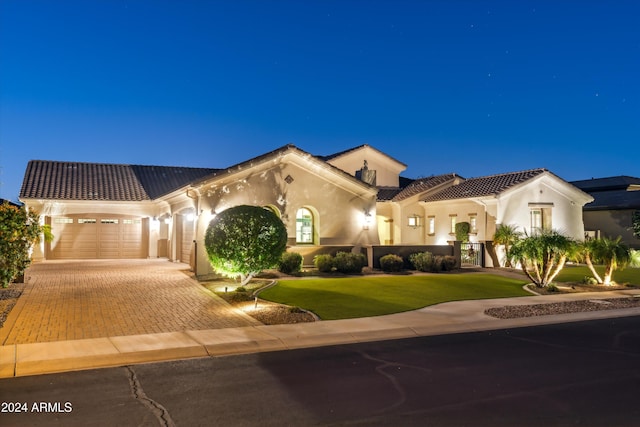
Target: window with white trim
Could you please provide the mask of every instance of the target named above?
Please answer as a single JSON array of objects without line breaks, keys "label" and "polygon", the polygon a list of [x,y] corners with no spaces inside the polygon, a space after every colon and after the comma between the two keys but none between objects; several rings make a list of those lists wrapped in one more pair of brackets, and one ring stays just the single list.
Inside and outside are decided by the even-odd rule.
[{"label": "window with white trim", "polygon": [[456,233],[457,215],[450,215],[450,234],[454,234]]},{"label": "window with white trim", "polygon": [[477,234],[478,230],[477,229],[477,214],[473,213],[475,214],[469,214],[469,225],[470,225],[469,229],[469,233],[473,234]]},{"label": "window with white trim", "polygon": [[550,230],[552,227],[552,206],[530,206],[530,219],[531,233],[538,233],[544,230]]},{"label": "window with white trim", "polygon": [[312,212],[306,208],[299,208],[296,214],[296,243],[303,244],[313,244],[314,228],[314,220]]},{"label": "window with white trim", "polygon": [[435,233],[435,216],[429,216],[428,219],[428,234],[430,235],[434,235]]}]

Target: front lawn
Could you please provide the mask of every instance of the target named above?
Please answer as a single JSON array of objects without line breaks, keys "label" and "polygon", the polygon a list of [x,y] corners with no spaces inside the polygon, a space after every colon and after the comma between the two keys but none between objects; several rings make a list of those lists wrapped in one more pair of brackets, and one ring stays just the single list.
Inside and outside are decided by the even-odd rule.
[{"label": "front lawn", "polygon": [[[583,265],[566,265],[556,278],[555,281],[560,282],[576,282],[581,283],[585,277],[593,277],[591,272],[587,266]],[[640,286],[640,268],[626,268],[622,270],[616,270],[613,274],[613,281],[620,284],[630,284]],[[604,266],[596,266],[596,271],[602,276],[604,272]]]},{"label": "front lawn", "polygon": [[427,306],[449,301],[526,296],[532,295],[522,289],[525,281],[489,274],[466,274],[448,274],[409,276],[361,277],[282,280],[275,286],[260,293],[260,298],[309,310],[326,320],[365,317],[389,314],[418,309]]}]

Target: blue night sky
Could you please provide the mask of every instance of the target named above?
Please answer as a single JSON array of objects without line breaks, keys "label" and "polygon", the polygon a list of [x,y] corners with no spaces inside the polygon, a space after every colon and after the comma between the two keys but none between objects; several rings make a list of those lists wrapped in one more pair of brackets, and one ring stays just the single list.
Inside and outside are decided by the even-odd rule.
[{"label": "blue night sky", "polygon": [[640,3],[636,1],[484,1],[480,0],[368,1],[143,1],[107,0],[58,1],[0,0],[0,197],[16,201],[27,162],[31,159],[205,167],[226,167],[291,143],[313,154],[325,155],[367,143],[409,165],[404,175],[411,178],[451,172],[470,177],[544,167],[567,180],[620,175],[639,176],[640,108]]}]

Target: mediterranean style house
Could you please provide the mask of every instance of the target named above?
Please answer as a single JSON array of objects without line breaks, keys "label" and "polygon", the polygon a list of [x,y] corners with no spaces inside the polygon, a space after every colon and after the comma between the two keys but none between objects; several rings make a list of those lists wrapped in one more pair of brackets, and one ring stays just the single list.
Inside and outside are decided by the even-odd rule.
[{"label": "mediterranean style house", "polygon": [[[280,216],[288,231],[289,249],[303,254],[308,265],[316,253],[340,250],[363,250],[383,246],[448,246],[455,238],[455,223],[464,221],[470,224],[469,240],[480,243],[492,240],[497,223],[512,224],[529,233],[544,227],[557,229],[577,239],[585,237],[581,208],[593,198],[545,169],[539,169],[467,179],[452,173],[413,180],[401,177],[405,164],[368,145],[363,145],[328,156],[314,156],[293,145],[286,146],[225,169],[86,163],[35,160],[28,163],[19,200],[40,213],[43,223],[51,225],[54,241],[40,244],[34,251],[34,259],[123,258],[165,257],[171,260],[189,263],[199,276],[211,273],[204,246],[204,237],[207,226],[216,215],[229,207],[244,204],[262,206]],[[493,266],[489,258],[484,265]]]},{"label": "mediterranean style house", "polygon": [[592,196],[594,201],[585,205],[583,212],[586,236],[593,238],[603,236],[614,238],[620,236],[625,243],[631,248],[640,249],[640,235],[634,234],[633,222],[640,221],[640,178],[627,176],[610,177],[584,180],[571,182],[576,186]]}]

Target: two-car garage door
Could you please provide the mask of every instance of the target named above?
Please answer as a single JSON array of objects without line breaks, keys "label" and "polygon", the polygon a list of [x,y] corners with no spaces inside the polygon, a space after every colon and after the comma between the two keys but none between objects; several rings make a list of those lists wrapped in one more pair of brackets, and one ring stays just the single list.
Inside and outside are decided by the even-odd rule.
[{"label": "two-car garage door", "polygon": [[110,259],[129,258],[146,258],[147,254],[146,218],[115,215],[85,214],[81,215],[57,216],[51,218],[51,227],[54,241],[47,245],[47,259],[87,259],[106,258]]}]

